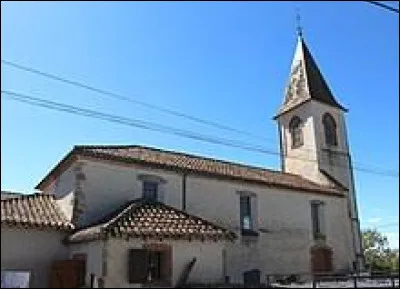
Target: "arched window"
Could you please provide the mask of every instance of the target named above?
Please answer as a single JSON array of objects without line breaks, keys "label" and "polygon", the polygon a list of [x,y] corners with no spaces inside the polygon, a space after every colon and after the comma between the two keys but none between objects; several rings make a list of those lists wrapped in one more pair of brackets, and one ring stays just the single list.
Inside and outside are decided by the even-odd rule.
[{"label": "arched window", "polygon": [[291,136],[291,137],[292,148],[297,148],[303,145],[303,137],[302,126],[302,122],[300,118],[296,116],[294,116],[291,120],[289,124],[289,129]]},{"label": "arched window", "polygon": [[327,145],[332,145],[336,146],[338,144],[337,143],[336,123],[333,117],[329,113],[325,113],[322,121],[324,126],[325,140]]}]

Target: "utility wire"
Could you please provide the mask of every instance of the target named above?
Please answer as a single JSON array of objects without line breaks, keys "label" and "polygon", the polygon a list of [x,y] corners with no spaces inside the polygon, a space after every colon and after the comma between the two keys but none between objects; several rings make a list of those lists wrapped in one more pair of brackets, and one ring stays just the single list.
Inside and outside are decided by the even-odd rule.
[{"label": "utility wire", "polygon": [[[153,109],[172,115],[185,118],[195,122],[218,128],[227,131],[233,132],[252,137],[252,138],[265,141],[268,141],[275,144],[276,142],[275,140],[241,130],[236,129],[226,125],[207,120],[201,119],[197,117],[187,115],[183,113],[172,110],[167,108],[161,107],[141,101],[135,100],[129,97],[112,92],[107,91],[103,89],[99,88],[80,82],[63,77],[34,68],[24,65],[19,64],[11,61],[2,59],[1,62],[6,65],[10,66],[23,71],[39,75],[47,78],[65,83],[74,86],[92,91],[118,100],[127,101],[132,103],[141,105],[148,108]],[[304,148],[298,148],[298,150],[313,152],[313,150]]]},{"label": "utility wire", "polygon": [[[74,114],[103,120],[149,130],[176,135],[200,141],[227,146],[270,155],[280,156],[280,153],[258,147],[245,143],[229,140],[230,139],[217,138],[208,135],[196,134],[190,131],[179,129],[172,127],[135,119],[127,118],[78,107],[51,101],[5,90],[1,90],[2,95],[6,95],[10,99],[29,104],[54,110],[66,112]],[[366,168],[354,167],[354,169],[360,171],[368,173],[394,177],[398,177],[398,172],[384,172]],[[317,162],[317,160],[306,159],[286,156],[288,158],[312,162]],[[333,166],[344,167],[346,166],[333,165]]]},{"label": "utility wire", "polygon": [[388,5],[381,3],[377,1],[363,1],[371,4],[372,4],[390,11],[399,14],[399,9],[397,9]]},{"label": "utility wire", "polygon": [[228,131],[239,133],[257,139],[265,141],[266,140],[274,142],[272,139],[268,139],[264,137],[251,133],[247,131],[241,130],[222,124],[212,121],[206,120],[167,108],[155,105],[145,102],[138,100],[136,100],[126,96],[85,84],[84,83],[72,80],[53,74],[49,73],[30,67],[24,65],[18,64],[14,62],[2,59],[1,62],[9,66],[28,72],[36,74],[58,81],[71,85],[86,89],[97,93],[102,95],[121,100],[129,102],[148,108],[168,114],[184,118],[205,125],[216,127],[223,130]]},{"label": "utility wire", "polygon": [[175,128],[150,122],[113,115],[92,110],[81,108],[74,106],[38,98],[24,94],[4,90],[0,90],[2,94],[6,94],[8,98],[33,105],[55,110],[62,111],[84,116],[91,117],[118,123],[137,127],[165,133],[172,133],[180,136],[211,142],[218,144],[222,144],[239,148],[250,149],[257,152],[279,155],[279,153],[261,148],[257,148],[249,144],[242,143],[220,138],[217,138],[206,135],[195,134],[190,131]]},{"label": "utility wire", "polygon": [[[268,138],[241,130],[236,129],[226,125],[207,120],[201,119],[197,117],[187,115],[183,113],[172,110],[167,108],[161,107],[141,101],[135,100],[125,96],[89,85],[76,81],[59,76],[51,73],[45,72],[41,70],[23,65],[7,60],[2,59],[1,62],[6,65],[13,67],[17,69],[42,76],[47,78],[65,83],[70,85],[75,86],[82,88],[116,99],[126,101],[163,112],[172,115],[185,118],[193,121],[222,129],[228,131],[235,132],[244,135],[249,136],[253,138],[265,141],[266,140],[275,143],[273,139]],[[314,152],[314,150],[305,148],[298,148],[299,151]],[[355,161],[354,165],[369,166],[369,165],[359,163]],[[372,170],[380,170],[375,168]]]}]

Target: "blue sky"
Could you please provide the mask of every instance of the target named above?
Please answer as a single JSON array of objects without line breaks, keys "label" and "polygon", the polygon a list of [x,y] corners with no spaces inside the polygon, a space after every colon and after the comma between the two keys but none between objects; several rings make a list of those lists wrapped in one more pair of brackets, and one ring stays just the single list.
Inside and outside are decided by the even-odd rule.
[{"label": "blue sky", "polygon": [[[1,64],[1,90],[10,90],[108,113],[165,124],[199,133],[243,141],[278,152],[277,127],[272,117],[281,103],[296,42],[295,24],[295,9],[300,8],[305,39],[322,72],[339,102],[349,109],[347,124],[352,155],[356,166],[385,170],[398,171],[399,129],[399,15],[364,2],[295,2],[48,2],[1,2],[1,58],[79,81],[136,99],[237,128],[267,138],[261,140],[203,125],[70,86],[6,66]],[[31,192],[40,179],[76,144],[143,144],[279,169],[279,159],[275,156],[216,145],[39,108],[9,100],[1,95],[1,189]],[[388,235],[393,246],[398,247],[399,178],[356,171],[355,176],[362,228],[376,226]],[[396,1],[387,3],[396,6]]]}]

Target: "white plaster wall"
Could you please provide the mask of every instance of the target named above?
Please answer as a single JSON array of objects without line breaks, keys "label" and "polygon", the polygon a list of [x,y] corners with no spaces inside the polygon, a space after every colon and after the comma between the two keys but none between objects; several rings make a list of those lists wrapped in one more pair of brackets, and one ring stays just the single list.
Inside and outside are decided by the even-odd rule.
[{"label": "white plaster wall", "polygon": [[[311,103],[314,116],[316,141],[319,154],[318,160],[319,167],[327,172],[342,184],[350,190],[347,192],[349,203],[347,206],[346,210],[351,212],[351,217],[347,212],[348,220],[351,223],[350,217],[357,218],[357,211],[351,176],[348,153],[349,153],[349,147],[346,126],[345,116],[344,112],[338,109],[319,102],[315,101]],[[330,113],[335,120],[337,127],[337,134],[338,146],[328,147],[326,144],[324,131],[324,127],[322,121],[322,117],[326,112]],[[360,238],[357,227],[359,226],[356,222],[354,225],[354,233],[349,232],[348,238],[354,238],[354,244],[356,248],[351,250],[350,254],[354,256],[355,251],[361,252],[360,243]],[[331,152],[326,151],[328,148]]]},{"label": "white plaster wall", "polygon": [[[318,139],[316,139],[315,123],[314,116],[313,107],[311,102],[307,102],[295,109],[280,116],[278,120],[278,124],[281,129],[282,147],[284,167],[285,172],[292,173],[306,177],[311,180],[324,184],[329,184],[329,182],[319,171],[317,155],[318,143]],[[303,122],[303,146],[296,148],[292,148],[291,145],[292,141],[289,129],[289,123],[294,116],[298,116]]]},{"label": "white plaster wall", "polygon": [[327,244],[334,249],[334,269],[348,268],[351,264],[349,234],[349,225],[346,209],[346,199],[307,193],[296,193],[292,191],[276,189],[255,185],[202,178],[188,175],[187,182],[187,207],[189,212],[216,222],[240,235],[239,226],[239,196],[236,191],[244,190],[251,191],[257,194],[257,225],[260,231],[257,241],[247,246],[240,237],[235,244],[227,246],[228,268],[228,274],[234,282],[242,282],[242,275],[245,270],[261,268],[262,274],[274,273],[310,272],[310,265],[309,248],[313,244],[311,218],[311,200],[322,200],[325,204],[325,212]]},{"label": "white plaster wall", "polygon": [[[173,264],[172,273],[173,286],[176,284],[185,266],[195,257],[197,258],[195,265],[189,277],[188,282],[195,283],[212,283],[221,282],[223,278],[222,259],[222,252],[223,244],[214,242],[182,241],[171,241],[165,240],[162,244],[168,244],[172,246],[172,260]],[[111,239],[108,241],[107,274],[105,281],[106,287],[131,288],[140,287],[140,284],[128,284],[128,257],[129,249],[138,248],[142,248],[145,242],[138,239],[131,239],[127,241],[119,239]]]},{"label": "white plaster wall", "polygon": [[189,277],[188,282],[195,283],[215,283],[222,282],[223,278],[223,262],[222,255],[223,243],[211,242],[201,242],[195,241],[191,242],[183,241],[172,243],[173,249],[173,255],[174,267],[173,280],[175,284],[186,266],[195,256],[197,260]]},{"label": "white plaster wall", "polygon": [[75,173],[74,169],[77,164],[77,162],[76,162],[69,167],[50,184],[45,187],[43,191],[43,192],[51,194],[54,194],[56,198],[61,198],[70,193],[74,191],[75,187]]},{"label": "white plaster wall", "polygon": [[74,203],[76,183],[76,177],[75,168],[80,164],[77,162],[75,162],[70,166],[61,174],[56,178],[49,184],[44,187],[42,192],[48,194],[54,195],[57,203],[59,207],[67,218],[67,220],[72,221],[73,215]]},{"label": "white plaster wall", "polygon": [[35,288],[48,287],[51,268],[53,261],[67,258],[68,254],[68,249],[60,242],[65,235],[56,231],[41,231],[33,229],[18,229],[6,228],[2,226],[1,231],[1,270],[27,270],[31,271],[31,280],[30,287]]},{"label": "white plaster wall", "polygon": [[[249,191],[257,194],[256,209],[257,223],[255,227],[261,230],[257,241],[248,245],[240,238],[235,244],[227,245],[228,274],[233,282],[242,282],[243,271],[254,269],[261,269],[263,275],[267,273],[281,273],[310,272],[309,248],[313,244],[311,226],[311,200],[320,200],[325,202],[325,211],[327,243],[334,249],[334,269],[350,268],[352,251],[351,244],[351,233],[348,215],[346,199],[315,194],[308,192],[298,192],[242,182],[220,180],[213,178],[188,175],[186,187],[187,211],[192,214],[197,215],[234,231],[240,235],[239,228],[239,198],[238,191]],[[141,197],[142,189],[142,181],[137,178],[141,174],[148,174],[158,176],[164,179],[166,183],[162,185],[162,198],[165,203],[179,209],[182,208],[182,174],[156,169],[145,169],[137,165],[127,166],[115,165],[92,161],[83,161],[83,170],[86,180],[83,186],[87,205],[86,222],[92,222],[130,200]]]},{"label": "white plaster wall", "polygon": [[[320,154],[320,166],[332,175],[336,179],[349,189],[348,194],[349,203],[348,208],[352,218],[358,218],[357,202],[353,185],[354,180],[352,178],[351,170],[349,162],[349,158],[346,154],[350,152],[346,127],[345,114],[340,110],[318,102],[314,102],[313,105],[313,109],[319,118],[316,122],[316,134],[319,139],[318,139]],[[329,148],[333,151],[339,152],[339,154],[333,154],[322,151],[327,148],[325,141],[322,121],[322,117],[325,112],[329,112],[334,118],[336,122],[337,128],[338,146]],[[359,223],[353,220],[353,234],[355,250],[354,248],[351,254],[362,253],[359,230]]]},{"label": "white plaster wall", "polygon": [[176,208],[181,208],[182,180],[182,176],[177,173],[154,169],[147,169],[132,165],[132,166],[113,165],[92,161],[83,161],[83,165],[82,170],[86,177],[84,182],[83,191],[85,195],[87,210],[84,216],[84,223],[89,223],[116,209],[120,206],[131,200],[142,197],[142,181],[137,178],[141,174],[148,174],[162,177],[166,182],[159,187],[161,201]]},{"label": "white plaster wall", "polygon": [[[311,102],[314,120],[315,132],[317,147],[319,154],[319,166],[333,176],[337,180],[341,182],[344,186],[349,187],[350,173],[347,153],[349,152],[348,147],[345,125],[344,115],[342,111],[336,108],[317,102]],[[322,121],[322,117],[326,112],[330,113],[335,120],[337,127],[337,134],[338,146],[328,147],[325,140],[324,127]],[[338,153],[334,154],[329,154],[323,149],[329,149]]]}]

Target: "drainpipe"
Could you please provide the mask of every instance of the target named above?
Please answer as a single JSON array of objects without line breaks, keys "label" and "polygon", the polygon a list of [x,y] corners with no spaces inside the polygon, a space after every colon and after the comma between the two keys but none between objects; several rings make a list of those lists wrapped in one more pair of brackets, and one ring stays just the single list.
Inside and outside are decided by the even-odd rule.
[{"label": "drainpipe", "polygon": [[278,123],[278,131],[279,137],[278,135],[279,140],[280,152],[281,170],[283,172],[285,172],[285,168],[284,151],[283,153],[284,148],[283,148],[282,131],[281,126],[279,120]]},{"label": "drainpipe", "polygon": [[[354,175],[352,162],[350,153],[350,149],[348,140],[347,135],[347,130],[346,123],[344,119],[344,114],[340,114],[339,122],[340,122],[343,132],[343,148],[347,151],[349,174],[349,183],[348,187],[349,191],[349,195],[347,197],[349,204],[350,210],[350,218],[352,234],[352,241],[355,254],[356,269],[359,271],[363,270],[365,267],[361,233],[359,217],[358,216],[358,210],[355,189]],[[358,241],[357,238],[357,234],[358,236]]]},{"label": "drainpipe", "polygon": [[223,248],[222,251],[222,264],[223,282],[225,283],[229,283],[227,272],[227,255],[226,248]]},{"label": "drainpipe", "polygon": [[99,278],[98,285],[99,288],[105,288],[106,283],[105,285],[107,274],[108,268],[108,247],[107,249],[108,242],[107,237],[101,231],[102,238],[101,257],[101,265],[102,263],[101,270],[101,278]]},{"label": "drainpipe", "polygon": [[360,226],[360,222],[358,216],[358,211],[355,191],[354,176],[352,163],[350,154],[348,154],[349,165],[351,181],[352,195],[352,214],[351,218],[353,230],[353,235],[355,232],[358,236],[358,245],[354,235],[353,236],[353,242],[356,249],[355,251],[357,264],[359,271],[361,271],[364,267],[364,258],[362,242],[362,238]]}]

